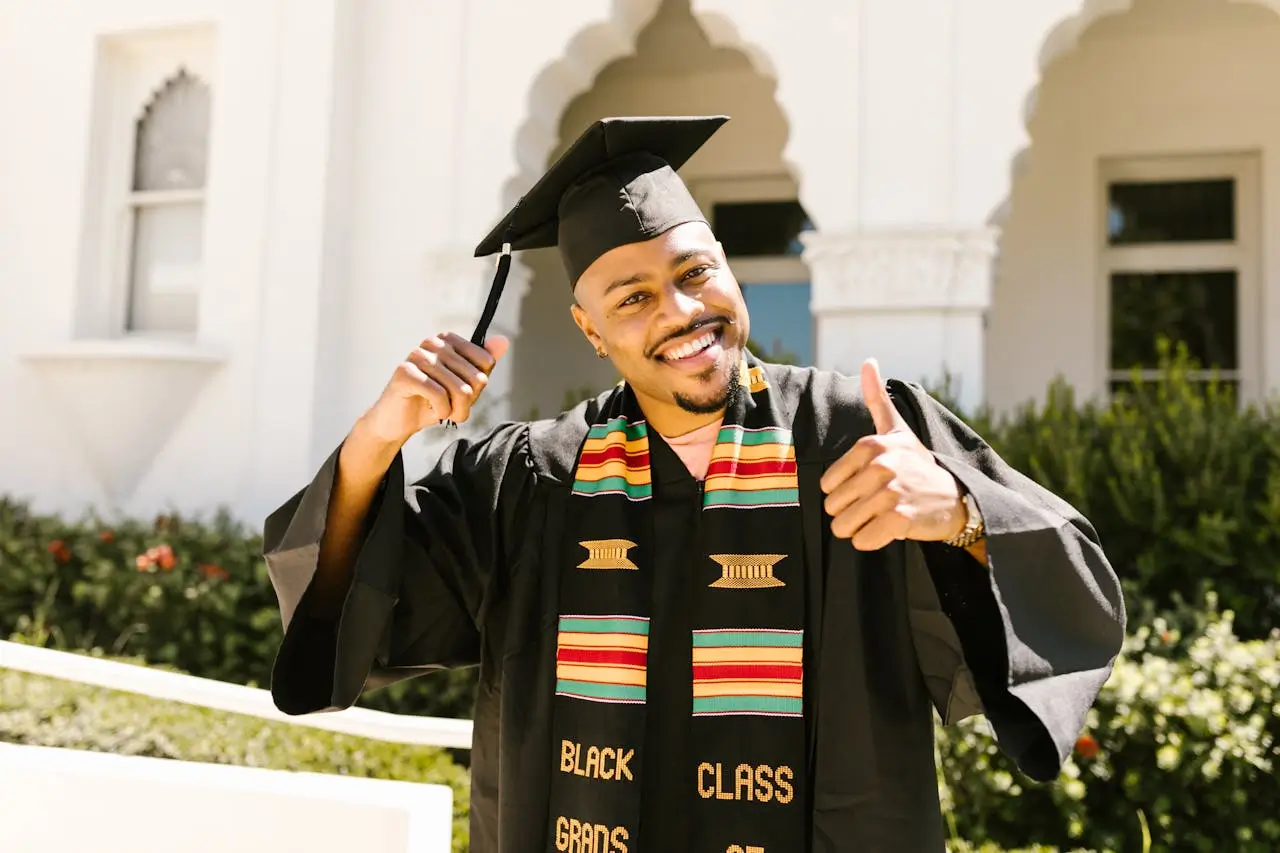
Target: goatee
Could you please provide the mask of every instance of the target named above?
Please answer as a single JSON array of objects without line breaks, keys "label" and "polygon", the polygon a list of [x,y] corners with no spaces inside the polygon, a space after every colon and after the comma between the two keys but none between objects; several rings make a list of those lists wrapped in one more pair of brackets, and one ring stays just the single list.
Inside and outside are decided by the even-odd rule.
[{"label": "goatee", "polygon": [[698,399],[678,393],[673,394],[675,403],[683,410],[691,414],[702,415],[712,414],[726,410],[736,405],[742,390],[737,371],[727,371],[724,387],[710,397]]}]

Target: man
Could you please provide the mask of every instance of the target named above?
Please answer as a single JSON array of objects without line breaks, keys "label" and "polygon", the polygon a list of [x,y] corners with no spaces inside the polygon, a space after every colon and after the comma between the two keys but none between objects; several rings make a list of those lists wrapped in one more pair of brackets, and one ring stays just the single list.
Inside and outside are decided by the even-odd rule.
[{"label": "man", "polygon": [[975,434],[915,385],[883,382],[872,360],[855,381],[829,372],[761,363],[745,349],[750,323],[741,292],[704,217],[675,172],[726,119],[615,119],[594,124],[479,247],[478,256],[502,250],[491,312],[513,249],[558,245],[573,289],[572,317],[601,358],[610,358],[625,381],[554,420],[502,425],[476,441],[456,441],[425,478],[406,487],[399,450],[418,429],[466,419],[508,343],[444,334],[415,347],[311,484],[266,521],[266,555],[287,628],[271,684],[278,707],[291,715],[348,707],[364,690],[444,667],[479,665],[472,771],[472,849],[478,853],[689,851],[693,853],[824,851],[919,853],[945,849],[931,740],[934,708],[948,722],[985,712],[1003,748],[1031,778],[1055,777],[1122,645],[1125,617],[1119,586],[1089,523],[1068,505],[1010,468]]}]

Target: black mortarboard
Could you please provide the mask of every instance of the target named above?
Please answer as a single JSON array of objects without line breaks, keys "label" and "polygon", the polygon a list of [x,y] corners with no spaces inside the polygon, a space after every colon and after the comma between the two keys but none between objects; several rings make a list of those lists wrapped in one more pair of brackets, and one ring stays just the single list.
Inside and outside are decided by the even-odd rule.
[{"label": "black mortarboard", "polygon": [[707,220],[676,171],[728,120],[727,116],[696,117],[628,117],[603,119],[591,124],[477,246],[475,257],[501,253],[488,300],[471,341],[482,343],[498,304],[510,265],[512,251],[558,246],[571,287],[591,263],[613,248],[653,238],[678,224]]}]

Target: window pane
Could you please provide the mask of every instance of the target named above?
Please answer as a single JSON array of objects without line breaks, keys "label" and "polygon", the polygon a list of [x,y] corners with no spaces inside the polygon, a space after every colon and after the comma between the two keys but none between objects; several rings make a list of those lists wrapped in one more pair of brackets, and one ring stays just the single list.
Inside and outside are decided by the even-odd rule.
[{"label": "window pane", "polygon": [[137,122],[133,189],[139,191],[198,189],[204,187],[210,117],[210,89],[183,70],[158,91]]},{"label": "window pane", "polygon": [[713,228],[728,257],[799,256],[803,249],[798,237],[801,232],[813,230],[813,226],[798,201],[723,203],[714,205],[712,213]]},{"label": "window pane", "polygon": [[1235,188],[1233,179],[1149,183],[1113,183],[1109,188],[1108,232],[1109,244],[1114,246],[1147,243],[1178,243],[1202,241],[1232,241],[1235,236]]},{"label": "window pane", "polygon": [[128,330],[133,331],[175,333],[193,333],[196,329],[198,291],[201,277],[203,210],[201,203],[143,206],[136,210]]},{"label": "window pane", "polygon": [[[1109,389],[1113,398],[1119,400],[1131,399],[1142,391],[1152,392],[1155,380],[1141,382],[1135,385],[1133,380],[1110,380]],[[1238,400],[1239,390],[1239,380],[1218,378],[1212,382],[1218,399],[1225,395],[1233,402]],[[1211,380],[1199,380],[1191,379],[1191,385],[1200,391],[1203,397],[1208,397]]]},{"label": "window pane", "polygon": [[810,284],[806,283],[768,283],[743,285],[743,291],[750,317],[752,351],[764,360],[808,366],[813,364],[813,319],[810,312]]},{"label": "window pane", "polygon": [[1185,342],[1191,357],[1207,368],[1234,369],[1238,368],[1237,284],[1235,271],[1164,273],[1120,273],[1111,275],[1111,368],[1117,370],[1158,367],[1157,338],[1162,335],[1175,342]]}]

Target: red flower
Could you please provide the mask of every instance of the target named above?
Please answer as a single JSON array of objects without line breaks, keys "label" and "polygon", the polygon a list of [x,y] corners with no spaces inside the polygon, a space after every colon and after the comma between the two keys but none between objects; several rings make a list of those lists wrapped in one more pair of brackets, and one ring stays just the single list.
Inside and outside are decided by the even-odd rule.
[{"label": "red flower", "polygon": [[151,557],[146,554],[136,556],[135,563],[136,567],[139,572],[147,571],[151,567],[153,562]]},{"label": "red flower", "polygon": [[1163,643],[1168,644],[1172,642],[1173,636],[1171,632],[1167,630],[1161,633],[1161,639]]},{"label": "red flower", "polygon": [[161,570],[168,571],[173,569],[176,564],[176,557],[171,546],[165,544],[148,549],[145,555],[149,561],[157,565]]},{"label": "red flower", "polygon": [[1098,754],[1100,747],[1098,741],[1091,735],[1086,733],[1080,736],[1077,741],[1075,746],[1076,752],[1086,759],[1092,759]]},{"label": "red flower", "polygon": [[99,532],[98,537],[100,541],[105,544],[109,544],[115,541],[115,537],[113,531],[109,530],[103,530]]},{"label": "red flower", "polygon": [[225,569],[215,564],[205,563],[198,567],[200,572],[206,579],[218,581],[229,579],[230,575]]},{"label": "red flower", "polygon": [[49,552],[53,557],[55,561],[61,564],[67,563],[72,558],[71,550],[63,540],[53,540],[47,547]]}]

